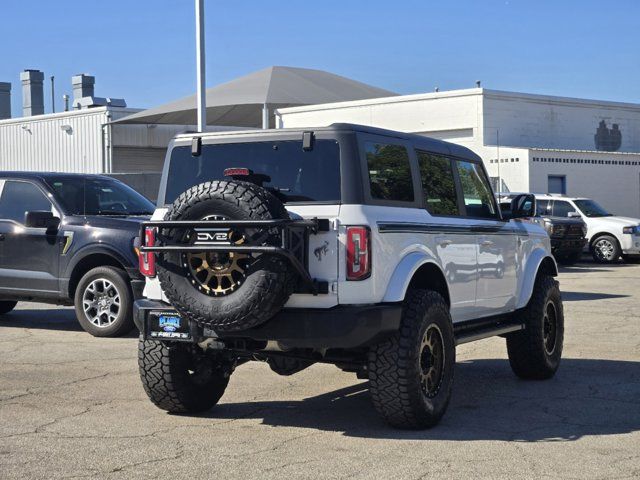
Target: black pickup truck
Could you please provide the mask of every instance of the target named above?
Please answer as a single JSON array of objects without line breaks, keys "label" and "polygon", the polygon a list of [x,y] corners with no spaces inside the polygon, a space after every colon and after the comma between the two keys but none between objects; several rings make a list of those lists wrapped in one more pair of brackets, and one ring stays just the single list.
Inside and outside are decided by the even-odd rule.
[{"label": "black pickup truck", "polygon": [[[552,253],[557,262],[564,265],[571,265],[577,262],[580,258],[587,242],[586,238],[587,228],[585,223],[579,218],[573,218],[556,216],[552,215],[548,205],[549,202],[537,201],[535,219],[544,227],[548,234],[550,239]],[[498,194],[501,210],[508,216],[512,199],[519,194],[514,193]]]},{"label": "black pickup truck", "polygon": [[144,283],[137,269],[137,256],[134,240],[138,233],[140,222],[148,219],[155,207],[150,201],[123,183],[107,176],[54,173],[18,172],[0,172],[0,316],[9,313],[19,301],[32,301],[75,306],[77,319],[85,330],[95,336],[116,336],[128,333],[133,327],[132,308],[133,300],[141,296]]}]

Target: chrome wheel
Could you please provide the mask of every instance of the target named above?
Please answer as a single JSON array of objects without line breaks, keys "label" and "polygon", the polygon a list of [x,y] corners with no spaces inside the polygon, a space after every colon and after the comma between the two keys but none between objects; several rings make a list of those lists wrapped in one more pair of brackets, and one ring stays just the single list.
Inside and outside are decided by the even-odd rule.
[{"label": "chrome wheel", "polygon": [[420,383],[423,394],[428,398],[432,398],[436,396],[442,384],[445,360],[444,357],[444,342],[441,331],[435,324],[430,324],[426,330],[421,341],[419,363],[420,361]]},{"label": "chrome wheel", "polygon": [[599,260],[601,260],[609,262],[615,260],[614,256],[617,249],[615,245],[608,238],[603,238],[596,241],[594,245],[594,251]]},{"label": "chrome wheel", "polygon": [[111,326],[117,319],[120,313],[120,293],[114,284],[110,281],[104,278],[99,278],[92,281],[86,288],[83,294],[83,308],[86,318],[94,325],[100,328],[105,328]]},{"label": "chrome wheel", "polygon": [[545,307],[543,322],[543,337],[545,350],[548,355],[552,355],[556,347],[557,329],[557,314],[556,307],[553,301],[549,301]]}]

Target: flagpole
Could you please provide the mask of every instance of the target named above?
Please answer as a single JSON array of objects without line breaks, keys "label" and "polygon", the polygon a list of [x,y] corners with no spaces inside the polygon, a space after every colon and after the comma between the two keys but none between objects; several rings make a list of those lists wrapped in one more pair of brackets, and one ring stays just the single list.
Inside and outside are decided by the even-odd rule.
[{"label": "flagpole", "polygon": [[196,63],[197,85],[197,132],[203,132],[206,127],[206,83],[205,79],[206,75],[205,68],[205,42],[204,19],[204,0],[195,0],[196,36]]}]

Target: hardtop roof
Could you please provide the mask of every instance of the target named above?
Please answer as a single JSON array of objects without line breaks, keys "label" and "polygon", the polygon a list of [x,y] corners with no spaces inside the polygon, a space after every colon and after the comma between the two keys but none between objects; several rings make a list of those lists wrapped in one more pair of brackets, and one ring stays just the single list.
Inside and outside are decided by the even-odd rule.
[{"label": "hardtop roof", "polygon": [[174,140],[188,140],[199,137],[204,140],[209,139],[236,137],[241,138],[279,136],[300,132],[320,132],[361,133],[400,139],[412,142],[416,147],[439,152],[448,150],[451,155],[481,160],[481,158],[471,150],[463,146],[441,140],[420,135],[364,125],[345,123],[334,123],[328,126],[318,127],[304,127],[273,129],[258,129],[216,132],[188,132],[177,135]]}]

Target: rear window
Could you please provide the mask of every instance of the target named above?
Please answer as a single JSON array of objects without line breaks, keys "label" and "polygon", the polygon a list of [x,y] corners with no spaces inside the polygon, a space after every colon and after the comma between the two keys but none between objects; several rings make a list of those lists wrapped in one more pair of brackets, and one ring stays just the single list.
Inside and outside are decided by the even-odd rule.
[{"label": "rear window", "polygon": [[229,179],[223,175],[226,168],[248,168],[255,174],[267,175],[268,179],[262,185],[274,193],[285,203],[298,202],[340,202],[340,171],[339,146],[336,140],[315,140],[312,150],[303,150],[301,141],[282,141],[203,145],[200,156],[192,156],[190,147],[175,147],[171,153],[165,197],[165,203],[171,203],[183,192],[193,186],[207,181]]}]

